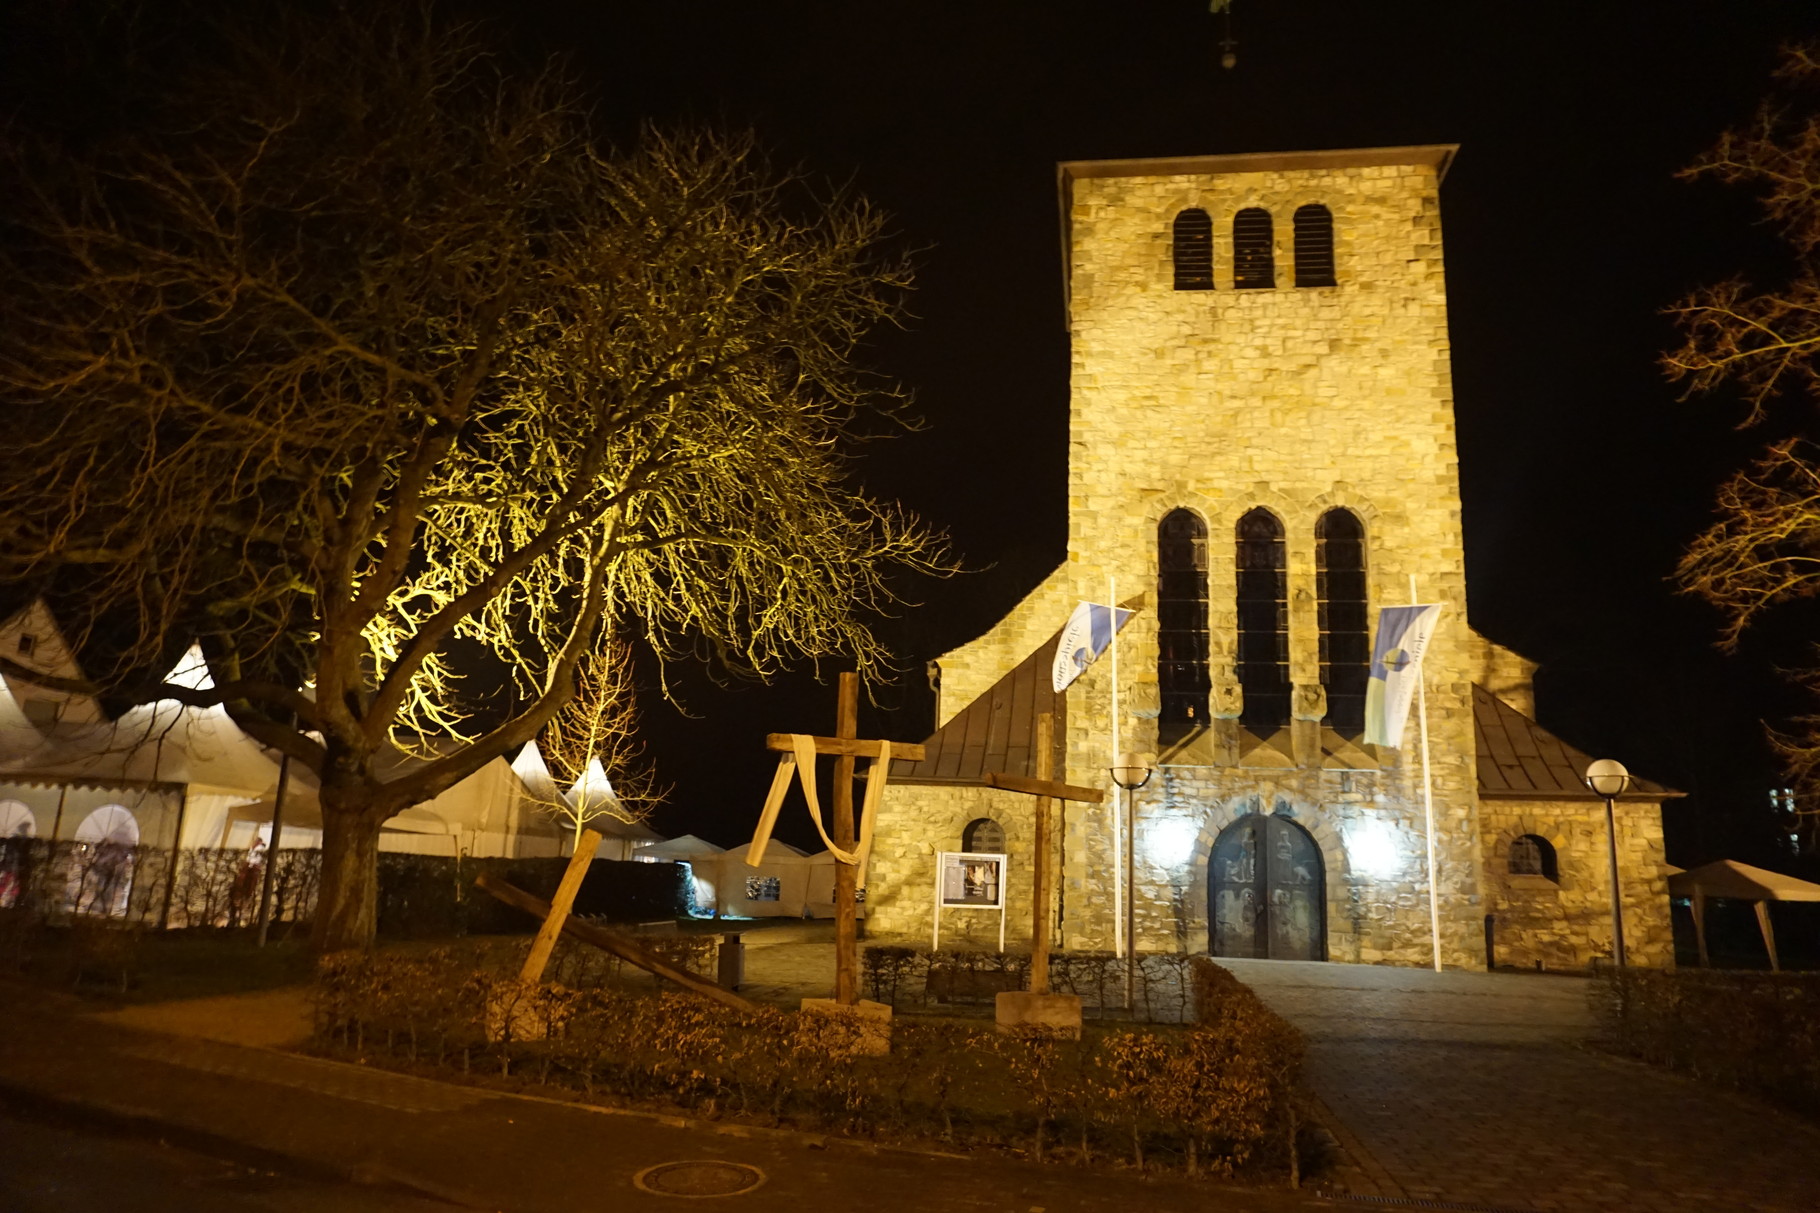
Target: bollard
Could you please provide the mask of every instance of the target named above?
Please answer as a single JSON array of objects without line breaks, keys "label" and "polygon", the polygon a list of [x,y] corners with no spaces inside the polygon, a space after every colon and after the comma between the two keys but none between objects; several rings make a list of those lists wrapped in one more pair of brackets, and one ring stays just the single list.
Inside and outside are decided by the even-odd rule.
[{"label": "bollard", "polygon": [[726,933],[719,936],[717,982],[723,989],[738,991],[743,981],[743,936],[738,933]]}]

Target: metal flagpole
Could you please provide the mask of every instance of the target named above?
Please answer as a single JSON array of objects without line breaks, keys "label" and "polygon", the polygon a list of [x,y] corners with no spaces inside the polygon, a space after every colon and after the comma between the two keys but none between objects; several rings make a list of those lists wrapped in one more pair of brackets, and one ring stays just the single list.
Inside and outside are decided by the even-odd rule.
[{"label": "metal flagpole", "polygon": [[[1436,836],[1432,798],[1432,786],[1425,688],[1426,687],[1425,660],[1417,666],[1417,696],[1422,755],[1422,771],[1431,928],[1431,940],[1434,971],[1442,971],[1442,962],[1438,891]],[[1409,578],[1411,605],[1418,605],[1416,576],[1412,573]]]},{"label": "metal flagpole", "polygon": [[[1125,955],[1124,923],[1124,902],[1127,892],[1124,886],[1124,842],[1120,816],[1119,799],[1115,794],[1111,814],[1111,828],[1114,857],[1114,949],[1116,958]],[[1110,608],[1112,632],[1110,642],[1111,718],[1110,732],[1111,750],[1109,768],[1116,768],[1120,763],[1120,724],[1117,602],[1115,577],[1108,575],[1108,604]]]}]

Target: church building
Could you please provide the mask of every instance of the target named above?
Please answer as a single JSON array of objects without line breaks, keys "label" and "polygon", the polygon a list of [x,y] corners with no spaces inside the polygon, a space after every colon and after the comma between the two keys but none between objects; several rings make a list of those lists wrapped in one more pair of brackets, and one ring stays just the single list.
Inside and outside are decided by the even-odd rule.
[{"label": "church building", "polygon": [[[1037,718],[1053,720],[1052,779],[1106,791],[1104,803],[1056,802],[1052,919],[1062,948],[1110,950],[1123,932],[1122,822],[1131,821],[1131,913],[1138,950],[1409,965],[1433,962],[1423,746],[1414,711],[1398,748],[1364,742],[1372,634],[1380,607],[1421,601],[1445,608],[1424,662],[1427,769],[1442,964],[1583,970],[1614,950],[1605,805],[1580,782],[1588,757],[1535,724],[1529,662],[1477,635],[1468,618],[1438,190],[1455,147],[1438,146],[1066,163],[1058,168],[1071,362],[1067,560],[988,633],[941,658],[941,710],[923,761],[895,761],[877,821],[868,884],[869,935],[927,942],[938,923],[944,945],[989,946],[1030,937],[1034,798],[990,786],[992,774],[1035,777]],[[1657,967],[1673,963],[1660,806],[1674,792],[1639,778],[1617,804],[1619,882],[1628,962]],[[1049,674],[1062,627],[1081,600],[1136,608],[1116,647],[1061,693]],[[980,887],[938,888],[941,853],[1008,856],[948,867]]]}]

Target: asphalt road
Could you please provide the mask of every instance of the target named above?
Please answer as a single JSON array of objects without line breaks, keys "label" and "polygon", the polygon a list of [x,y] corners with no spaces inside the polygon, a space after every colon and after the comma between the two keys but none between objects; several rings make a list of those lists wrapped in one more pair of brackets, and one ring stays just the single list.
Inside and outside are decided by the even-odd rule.
[{"label": "asphalt road", "polygon": [[143,1213],[449,1213],[450,1206],[407,1195],[348,1184],[326,1183],[257,1171],[158,1142],[65,1125],[40,1123],[9,1111],[0,1111],[0,1211],[7,1213],[94,1213],[98,1210]]}]

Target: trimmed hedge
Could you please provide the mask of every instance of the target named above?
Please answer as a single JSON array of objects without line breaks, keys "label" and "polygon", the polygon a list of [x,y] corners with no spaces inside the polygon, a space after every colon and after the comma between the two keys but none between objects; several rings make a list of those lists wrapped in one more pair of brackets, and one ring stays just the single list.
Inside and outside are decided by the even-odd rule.
[{"label": "trimmed hedge", "polygon": [[[1026,953],[962,950],[935,951],[902,945],[870,945],[861,951],[861,978],[869,998],[900,1008],[925,1008],[940,1004],[990,1004],[1000,990],[1025,989],[1032,957]],[[1109,952],[1052,952],[1049,959],[1050,990],[1081,996],[1084,1012],[1117,1012],[1119,1017],[1154,1023],[1186,1023],[1194,1017],[1194,957],[1172,953],[1139,953],[1133,988],[1133,1007],[1125,1008],[1126,961]]]},{"label": "trimmed hedge", "polygon": [[1609,974],[1595,988],[1595,1005],[1614,1050],[1720,1084],[1752,1092],[1820,1118],[1820,975],[1698,970],[1665,971],[1629,969]]},{"label": "trimmed hedge", "polygon": [[1179,1166],[1192,1174],[1294,1170],[1296,1123],[1293,1102],[1302,1049],[1300,1035],[1225,971],[1201,959],[1187,966],[1199,1014],[1185,1029],[1092,1031],[1078,1042],[1035,1030],[1003,1035],[986,1023],[915,1017],[895,1021],[889,1055],[856,1054],[862,1028],[854,1016],[805,1014],[762,1007],[743,1013],[691,995],[637,993],[611,985],[525,987],[442,950],[425,958],[354,954],[325,961],[318,982],[316,1033],[321,1048],[364,1060],[430,1066],[696,1110],[868,1135],[939,1137],[960,1144],[1013,1146],[1045,1159],[1127,1159],[1139,1166]]}]

